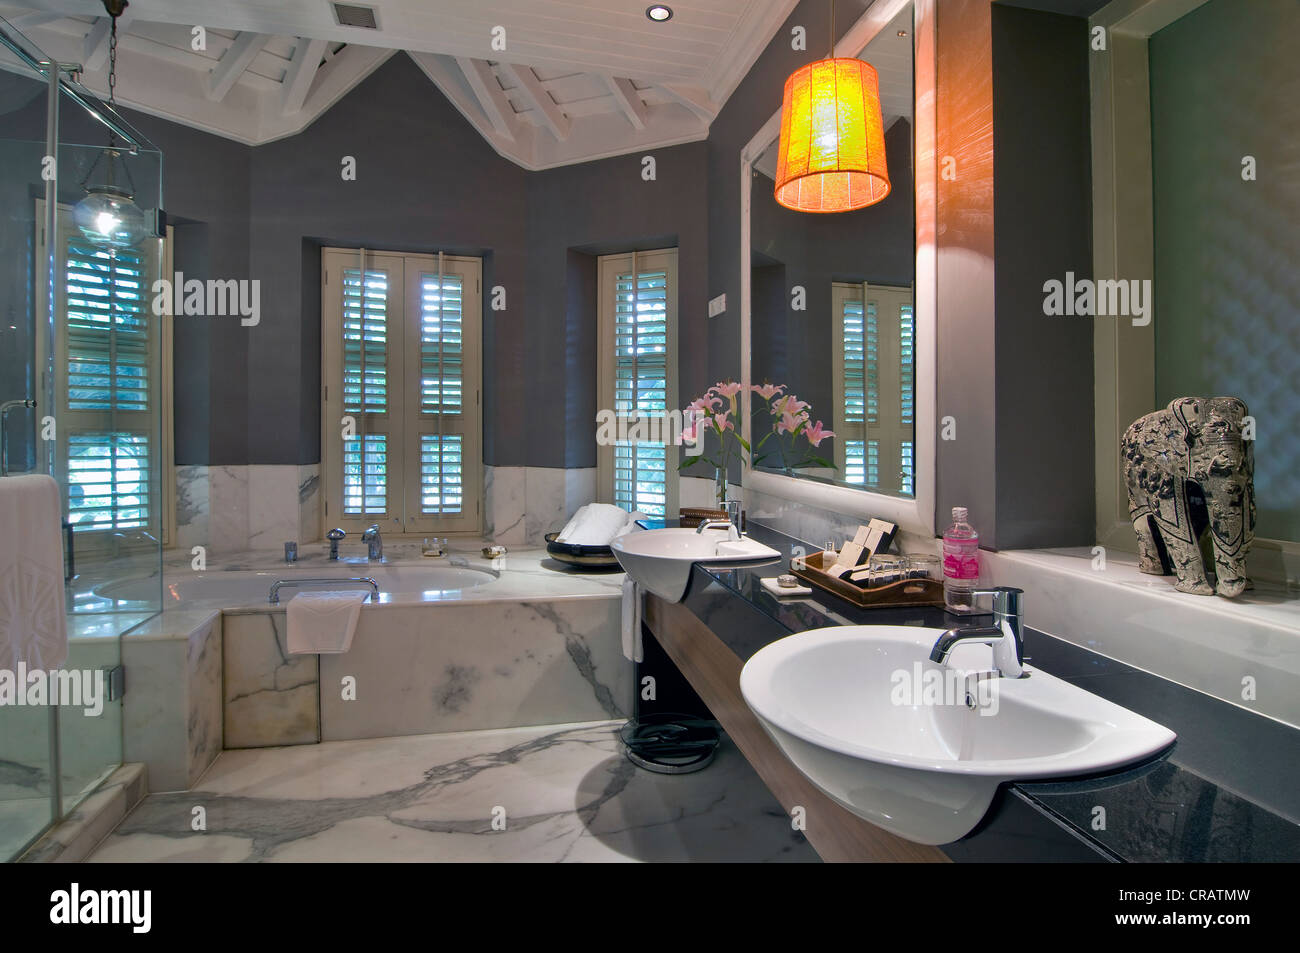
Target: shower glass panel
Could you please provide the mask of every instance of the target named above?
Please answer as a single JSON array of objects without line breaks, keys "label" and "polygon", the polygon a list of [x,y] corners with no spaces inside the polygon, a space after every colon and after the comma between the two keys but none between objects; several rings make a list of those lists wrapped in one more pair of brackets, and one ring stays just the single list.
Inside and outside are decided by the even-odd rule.
[{"label": "shower glass panel", "polygon": [[[89,240],[74,226],[72,209],[91,185],[104,184],[105,148],[111,141],[122,153],[113,184],[127,187],[156,235],[162,191],[162,155],[107,104],[62,70],[56,109],[51,108],[47,58],[33,43],[0,18],[0,406],[13,401],[3,419],[6,472],[52,475],[62,489],[69,647],[62,673],[80,672],[81,692],[70,704],[0,705],[0,861],[14,859],[48,827],[65,816],[123,761],[121,636],[158,613],[161,603],[161,550],[164,537],[164,477],[171,462],[163,440],[165,321],[152,310],[152,282],[163,275],[165,241],[150,236],[132,248],[112,249]],[[23,560],[20,544],[0,538],[0,575]],[[115,598],[113,582],[130,578],[129,598]],[[50,116],[58,123],[51,143]]]}]

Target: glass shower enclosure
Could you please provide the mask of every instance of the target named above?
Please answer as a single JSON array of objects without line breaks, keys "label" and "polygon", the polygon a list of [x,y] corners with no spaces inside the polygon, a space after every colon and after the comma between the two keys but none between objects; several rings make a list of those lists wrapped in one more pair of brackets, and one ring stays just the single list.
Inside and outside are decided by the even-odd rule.
[{"label": "glass shower enclosure", "polygon": [[[62,673],[80,672],[83,688],[75,705],[40,701],[15,681],[19,659],[0,634],[0,678],[9,670],[11,691],[0,691],[0,860],[16,859],[50,827],[70,813],[123,762],[123,700],[122,637],[160,611],[163,489],[168,466],[162,423],[164,351],[170,345],[163,319],[152,309],[152,282],[163,276],[167,253],[162,205],[162,154],[113,107],[81,84],[75,64],[57,63],[0,17],[0,446],[2,479],[22,474],[49,474],[62,493],[66,607],[69,647]],[[107,178],[107,185],[129,194],[144,216],[148,234],[134,245],[117,247],[75,222],[72,210]],[[23,564],[23,542],[0,533],[0,626],[4,625],[6,579],[17,579]],[[132,586],[129,599],[102,594],[108,582],[127,574],[150,583]]]}]

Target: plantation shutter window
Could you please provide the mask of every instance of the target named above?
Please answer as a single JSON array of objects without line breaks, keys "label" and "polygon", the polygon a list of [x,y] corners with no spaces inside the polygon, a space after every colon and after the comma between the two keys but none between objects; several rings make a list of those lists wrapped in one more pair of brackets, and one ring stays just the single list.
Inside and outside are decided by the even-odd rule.
[{"label": "plantation shutter window", "polygon": [[[676,509],[678,449],[666,443],[673,435],[661,426],[667,412],[676,408],[676,249],[601,257],[599,261],[600,311],[600,407],[614,411],[620,432],[629,436],[597,449],[601,499],[646,515],[665,516]],[[659,439],[636,439],[639,432]]]},{"label": "plantation shutter window", "polygon": [[[911,443],[914,418],[914,320],[910,289],[835,282],[832,286],[834,428],[836,461],[844,482],[889,492],[911,493],[912,480]],[[896,474],[890,461],[899,461]]]},{"label": "plantation shutter window", "polygon": [[363,530],[373,523],[390,533],[478,532],[481,520],[480,307],[480,260],[442,255],[404,255],[348,249],[323,250],[323,444],[325,449],[326,521],[347,531]]}]

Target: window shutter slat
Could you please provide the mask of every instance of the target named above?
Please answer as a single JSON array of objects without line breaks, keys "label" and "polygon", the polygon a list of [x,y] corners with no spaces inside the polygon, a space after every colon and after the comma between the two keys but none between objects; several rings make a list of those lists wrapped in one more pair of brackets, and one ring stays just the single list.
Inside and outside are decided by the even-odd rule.
[{"label": "window shutter slat", "polygon": [[438,274],[421,275],[421,353],[420,410],[422,414],[462,414],[464,407],[464,352],[462,303],[463,281],[460,275],[443,274],[440,286]]},{"label": "window shutter slat", "polygon": [[387,378],[388,340],[387,314],[388,274],[381,270],[366,270],[363,279],[361,269],[344,269],[343,281],[343,405],[346,413],[386,413],[388,408]]},{"label": "window shutter slat", "polygon": [[68,439],[68,478],[69,518],[75,531],[146,528],[150,522],[150,492],[151,456],[148,436],[130,432],[72,433]]}]

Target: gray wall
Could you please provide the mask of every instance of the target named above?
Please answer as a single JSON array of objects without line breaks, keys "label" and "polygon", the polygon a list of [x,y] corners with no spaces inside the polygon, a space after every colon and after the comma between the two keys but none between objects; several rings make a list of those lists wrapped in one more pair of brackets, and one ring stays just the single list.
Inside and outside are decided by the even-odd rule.
[{"label": "gray wall", "polygon": [[[1155,203],[1156,407],[1183,395],[1234,395],[1244,400],[1257,420],[1256,485],[1259,536],[1300,540],[1300,239],[1300,155],[1297,151],[1300,92],[1300,5],[1279,0],[1212,0],[1153,36],[1149,44],[1153,137],[1153,179]],[[1257,160],[1257,180],[1242,180],[1242,158],[1248,154]]]}]

